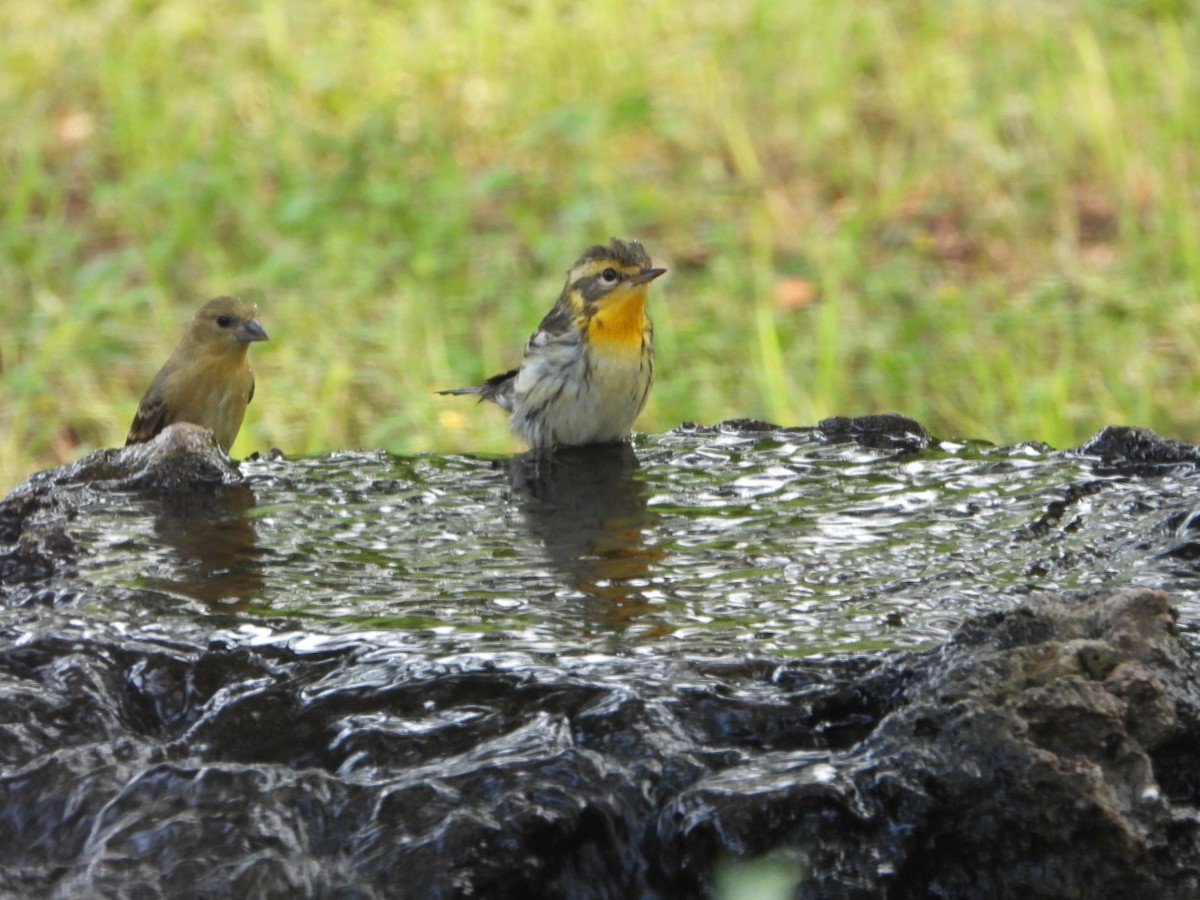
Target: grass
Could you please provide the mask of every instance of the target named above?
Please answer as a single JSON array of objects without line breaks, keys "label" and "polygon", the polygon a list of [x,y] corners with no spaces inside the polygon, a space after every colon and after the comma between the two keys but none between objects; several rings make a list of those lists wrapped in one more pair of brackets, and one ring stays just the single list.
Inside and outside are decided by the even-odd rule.
[{"label": "grass", "polygon": [[515,449],[499,411],[431,394],[510,367],[581,249],[611,235],[638,237],[671,273],[652,290],[660,372],[641,430],[748,415],[804,425],[827,415],[902,410],[942,435],[1072,445],[1109,422],[1144,424],[1181,439],[1200,440],[1200,112],[1200,12],[1184,0],[999,3],[744,1],[640,4],[523,0],[450,4],[204,0],[51,0],[0,9],[0,371],[0,491],[34,470],[122,441],[138,399],[193,310],[212,294],[234,292],[258,301],[272,342],[252,349],[259,387],[234,455],[274,445],[295,453],[364,446],[401,452]]}]

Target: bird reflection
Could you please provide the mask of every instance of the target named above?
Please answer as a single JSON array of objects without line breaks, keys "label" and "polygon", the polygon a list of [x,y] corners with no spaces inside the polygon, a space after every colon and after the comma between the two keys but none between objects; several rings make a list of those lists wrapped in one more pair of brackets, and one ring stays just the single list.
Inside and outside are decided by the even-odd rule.
[{"label": "bird reflection", "polygon": [[601,625],[622,630],[658,607],[643,594],[655,562],[662,557],[661,551],[647,543],[646,533],[651,522],[646,485],[635,476],[640,465],[631,445],[622,443],[531,451],[512,458],[509,476],[514,496],[531,532],[543,542],[552,565],[564,576],[567,583],[593,601],[591,609]]},{"label": "bird reflection", "polygon": [[148,577],[144,583],[153,588],[180,594],[210,605],[232,610],[242,609],[261,596],[265,585],[262,563],[258,557],[256,529],[249,512],[255,505],[254,494],[248,485],[240,484],[212,489],[169,491],[148,500],[154,507],[154,529],[156,537],[172,551],[174,566],[170,571]]}]

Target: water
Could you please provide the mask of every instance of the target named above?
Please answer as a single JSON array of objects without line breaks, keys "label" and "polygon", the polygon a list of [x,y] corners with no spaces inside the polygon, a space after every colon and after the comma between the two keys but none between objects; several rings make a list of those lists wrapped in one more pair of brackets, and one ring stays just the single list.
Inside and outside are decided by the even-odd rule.
[{"label": "water", "polygon": [[[1188,632],[1197,620],[1196,466],[1119,467],[1079,454],[958,442],[909,453],[831,442],[825,432],[800,429],[749,433],[730,427],[641,437],[631,446],[510,459],[352,452],[307,459],[245,461],[245,485],[165,493],[93,493],[68,528],[82,550],[75,571],[11,589],[0,625],[0,895],[7,897],[676,897],[704,895],[722,853],[780,852],[776,881],[799,880],[829,864],[822,848],[841,847],[849,875],[824,873],[811,896],[831,896],[824,885],[899,884],[903,824],[872,821],[893,784],[922,783],[896,759],[859,757],[919,670],[937,672],[942,651],[912,658],[894,652],[942,643],[967,617],[1012,606],[1033,592],[1139,585],[1167,588]],[[913,805],[937,817],[918,790]]]},{"label": "water", "polygon": [[923,646],[945,639],[966,615],[1003,606],[1032,591],[1135,584],[1170,588],[1188,620],[1195,619],[1197,575],[1186,548],[1196,474],[1184,466],[1143,477],[1104,468],[1094,459],[1032,447],[998,449],[980,444],[945,444],[910,456],[821,441],[817,432],[798,430],[763,434],[695,430],[639,439],[636,445],[512,459],[350,452],[309,459],[246,462],[248,486],[197,495],[110,498],[77,522],[72,532],[93,552],[79,567],[87,594],[106,616],[184,615],[204,628],[248,628],[258,641],[266,634],[376,635],[429,655],[512,652],[555,658],[612,655],[830,654]]}]

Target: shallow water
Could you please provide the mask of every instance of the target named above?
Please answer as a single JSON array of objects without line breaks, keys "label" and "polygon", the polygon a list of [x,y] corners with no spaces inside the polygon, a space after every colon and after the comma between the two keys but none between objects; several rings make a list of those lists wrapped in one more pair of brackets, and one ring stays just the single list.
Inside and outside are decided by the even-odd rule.
[{"label": "shallow water", "polygon": [[[855,835],[877,811],[839,772],[852,764],[908,775],[854,755],[904,694],[910,657],[889,651],[940,644],[968,617],[1009,607],[1031,592],[1139,585],[1168,588],[1184,631],[1195,631],[1197,609],[1196,464],[1118,467],[1078,453],[945,443],[917,452],[868,449],[811,429],[747,432],[731,426],[638,438],[632,446],[503,459],[362,452],[243,462],[245,485],[161,493],[90,492],[68,528],[82,550],[76,569],[45,581],[5,585],[0,633],[0,894],[6,897],[704,897],[721,851],[750,854],[781,848],[797,882],[816,872],[809,896],[876,896],[862,884],[895,885],[904,859],[891,840],[865,845]],[[847,849],[848,876],[818,865],[835,825]]]},{"label": "shallow water", "polygon": [[1190,549],[1191,495],[1200,482],[1189,466],[1133,477],[1081,456],[1031,447],[999,449],[980,444],[947,444],[909,455],[825,442],[810,429],[753,434],[695,429],[639,439],[635,446],[510,459],[348,452],[310,459],[245,462],[248,486],[187,495],[109,497],[71,529],[91,554],[79,572],[93,611],[107,617],[185,614],[202,628],[250,626],[249,633],[378,634],[427,654],[515,651],[536,656],[770,654],[807,655],[922,646],[945,639],[967,615],[1000,607],[1031,591],[1136,584],[1170,588],[1189,621],[1196,610],[1197,574]]}]

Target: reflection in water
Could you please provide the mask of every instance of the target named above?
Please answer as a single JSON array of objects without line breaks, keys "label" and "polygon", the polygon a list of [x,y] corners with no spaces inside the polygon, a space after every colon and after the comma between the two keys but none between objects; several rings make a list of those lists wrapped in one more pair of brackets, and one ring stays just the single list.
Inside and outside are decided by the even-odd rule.
[{"label": "reflection in water", "polygon": [[545,544],[551,564],[563,574],[569,586],[595,601],[592,613],[607,627],[623,628],[659,607],[644,595],[654,563],[661,559],[661,550],[647,544],[646,533],[650,525],[646,485],[635,476],[640,465],[632,447],[626,443],[532,452],[515,456],[510,465],[510,479],[514,496],[531,532]]},{"label": "reflection in water", "polygon": [[149,501],[154,507],[154,534],[171,552],[172,567],[148,576],[144,583],[148,587],[180,594],[205,603],[233,610],[242,609],[262,596],[264,585],[262,564],[258,557],[256,527],[248,514],[255,504],[255,498],[249,486],[243,484],[208,490],[181,490],[157,494]]},{"label": "reflection in water", "polygon": [[[1200,475],[1190,468],[1143,477],[1107,474],[1079,455],[958,444],[905,457],[828,442],[801,431],[744,436],[708,430],[639,437],[636,449],[612,447],[496,461],[472,456],[395,456],[375,451],[243,464],[251,487],[170,497],[106,492],[69,524],[79,555],[80,582],[62,580],[46,587],[57,607],[94,598],[129,616],[196,614],[200,596],[225,611],[244,603],[246,628],[343,636],[377,629],[432,657],[499,652],[568,655],[657,651],[673,655],[854,652],[879,647],[915,648],[943,640],[966,616],[1002,608],[1036,590],[1081,590],[1120,583],[1175,589],[1190,633],[1200,628],[1200,578],[1188,552]],[[669,629],[669,641],[646,636],[655,629]],[[160,581],[156,591],[141,591],[151,577]]]}]

